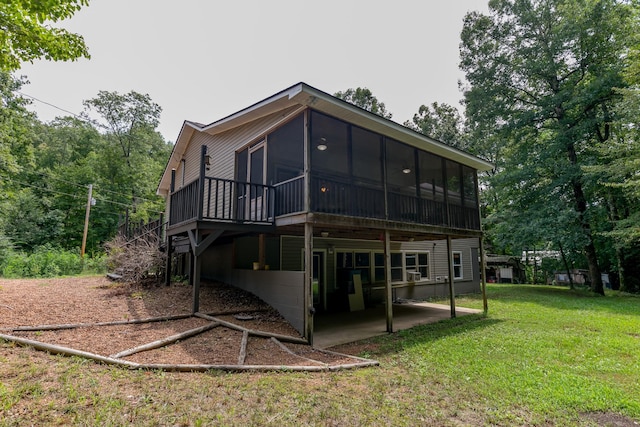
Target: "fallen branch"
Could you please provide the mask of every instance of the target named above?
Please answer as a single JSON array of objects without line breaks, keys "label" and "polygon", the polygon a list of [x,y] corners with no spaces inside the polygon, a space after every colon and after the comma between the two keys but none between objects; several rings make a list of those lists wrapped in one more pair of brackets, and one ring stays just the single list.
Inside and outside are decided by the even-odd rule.
[{"label": "fallen branch", "polygon": [[13,310],[15,309],[10,306],[1,304],[0,303],[0,307],[2,307],[12,310]]},{"label": "fallen branch", "polygon": [[222,325],[227,327],[231,329],[237,330],[242,332],[247,331],[251,335],[260,337],[269,338],[274,337],[282,341],[300,344],[308,344],[307,340],[300,338],[283,335],[279,334],[260,331],[249,329],[221,319],[201,313],[197,312],[194,316],[213,321],[218,322]]},{"label": "fallen branch", "polygon": [[24,326],[13,328],[9,328],[10,330],[23,332],[34,331],[46,331],[57,330],[72,329],[86,327],[113,326],[158,322],[175,320],[179,320],[192,317],[191,313],[190,314],[178,315],[129,320],[92,323],[64,324],[54,325]]},{"label": "fallen branch", "polygon": [[326,363],[299,355],[294,352],[274,337],[271,337],[271,340],[277,345],[284,351],[292,355],[308,361],[314,363],[326,366],[329,366]]},{"label": "fallen branch", "polygon": [[241,345],[240,352],[238,359],[238,364],[240,365],[244,365],[246,357],[246,353],[248,341],[248,337],[249,335],[248,331],[244,331],[243,334]]},{"label": "fallen branch", "polygon": [[60,354],[68,356],[75,356],[82,357],[103,363],[113,365],[117,365],[133,369],[159,370],[185,372],[204,372],[212,370],[232,371],[283,372],[317,372],[336,371],[364,367],[375,366],[379,364],[377,361],[368,361],[364,362],[340,365],[324,366],[294,366],[272,365],[197,365],[175,364],[141,364],[124,360],[110,358],[87,352],[26,339],[9,335],[0,334],[0,339],[26,346],[30,346],[38,350],[46,351],[53,354]]},{"label": "fallen branch", "polygon": [[197,328],[196,328],[158,340],[122,351],[109,357],[115,359],[119,359],[139,352],[146,351],[166,346],[166,345],[174,343],[180,340],[194,336],[219,326],[219,323],[213,321],[213,323]]}]

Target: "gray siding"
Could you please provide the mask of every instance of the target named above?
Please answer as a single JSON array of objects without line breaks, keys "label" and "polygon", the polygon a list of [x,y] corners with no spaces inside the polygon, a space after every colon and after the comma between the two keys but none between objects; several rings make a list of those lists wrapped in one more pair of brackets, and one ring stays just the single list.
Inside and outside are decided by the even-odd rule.
[{"label": "gray siding", "polygon": [[[391,252],[406,252],[417,251],[429,253],[429,280],[418,282],[400,282],[394,283],[397,297],[423,299],[435,297],[445,297],[449,295],[447,280],[449,273],[446,245],[446,239],[435,241],[405,242],[391,242]],[[314,250],[323,250],[326,254],[327,289],[330,292],[336,288],[335,268],[337,252],[348,251],[360,251],[383,252],[383,243],[378,241],[354,240],[323,238],[314,238],[313,245]],[[460,251],[462,255],[462,265],[463,277],[454,281],[454,289],[457,294],[480,292],[480,279],[477,274],[472,274],[479,269],[472,264],[477,261],[478,238],[467,238],[452,240],[452,251]],[[304,243],[304,238],[296,236],[282,236],[281,241],[281,270],[301,271],[303,264],[302,258]],[[331,247],[334,253],[329,253]]]}]

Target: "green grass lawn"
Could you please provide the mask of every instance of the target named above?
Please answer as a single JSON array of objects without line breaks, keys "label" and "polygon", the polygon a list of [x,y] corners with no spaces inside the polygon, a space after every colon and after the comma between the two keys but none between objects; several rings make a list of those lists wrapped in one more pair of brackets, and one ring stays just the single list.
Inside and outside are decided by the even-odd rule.
[{"label": "green grass lawn", "polygon": [[[619,426],[640,423],[640,298],[609,292],[605,298],[557,287],[514,285],[489,285],[489,316],[466,316],[371,340],[366,356],[380,360],[380,367],[333,373],[175,373],[135,371],[101,365],[81,359],[53,356],[0,342],[0,425],[220,425],[323,425],[334,426],[371,425],[606,425],[605,420],[614,420]],[[456,305],[482,309],[481,297],[459,297]]]}]

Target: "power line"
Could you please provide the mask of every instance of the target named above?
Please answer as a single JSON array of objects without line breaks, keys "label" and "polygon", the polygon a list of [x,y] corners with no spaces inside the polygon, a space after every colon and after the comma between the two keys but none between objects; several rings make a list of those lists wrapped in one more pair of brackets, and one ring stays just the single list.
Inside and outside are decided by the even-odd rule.
[{"label": "power line", "polygon": [[43,104],[47,105],[67,113],[80,120],[90,123],[86,118],[60,107],[48,102],[44,101],[33,96],[20,91],[15,91],[18,93],[23,96],[25,96]]},{"label": "power line", "polygon": [[[36,172],[37,174],[71,185],[77,186],[86,189],[88,188],[88,185],[76,183],[59,178],[53,176],[49,174],[42,172]],[[99,191],[114,194],[126,198],[130,197],[130,195],[110,190],[106,189],[100,187],[100,184],[94,184],[94,189],[99,189]],[[137,199],[149,202],[155,202],[157,201],[138,196],[133,196]]]},{"label": "power line", "polygon": [[[58,191],[44,187],[38,186],[21,181],[16,180],[11,178],[5,178],[9,181],[40,190],[62,195],[68,196],[74,198],[83,198],[86,196],[75,195],[63,192]],[[104,198],[100,197],[94,197],[95,199],[103,202],[121,206],[128,208],[136,208],[132,205],[118,202]],[[162,213],[159,211],[151,210],[150,208],[146,210],[153,213]]]}]

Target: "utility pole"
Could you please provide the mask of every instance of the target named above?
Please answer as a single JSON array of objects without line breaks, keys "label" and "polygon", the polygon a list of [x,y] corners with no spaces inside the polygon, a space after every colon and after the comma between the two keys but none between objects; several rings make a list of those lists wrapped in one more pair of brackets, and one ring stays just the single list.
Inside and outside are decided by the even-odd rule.
[{"label": "utility pole", "polygon": [[88,189],[88,197],[87,201],[85,219],[83,236],[81,250],[81,258],[83,258],[85,253],[86,243],[88,231],[88,226],[91,206],[93,201],[92,196],[92,184],[89,184]]}]

